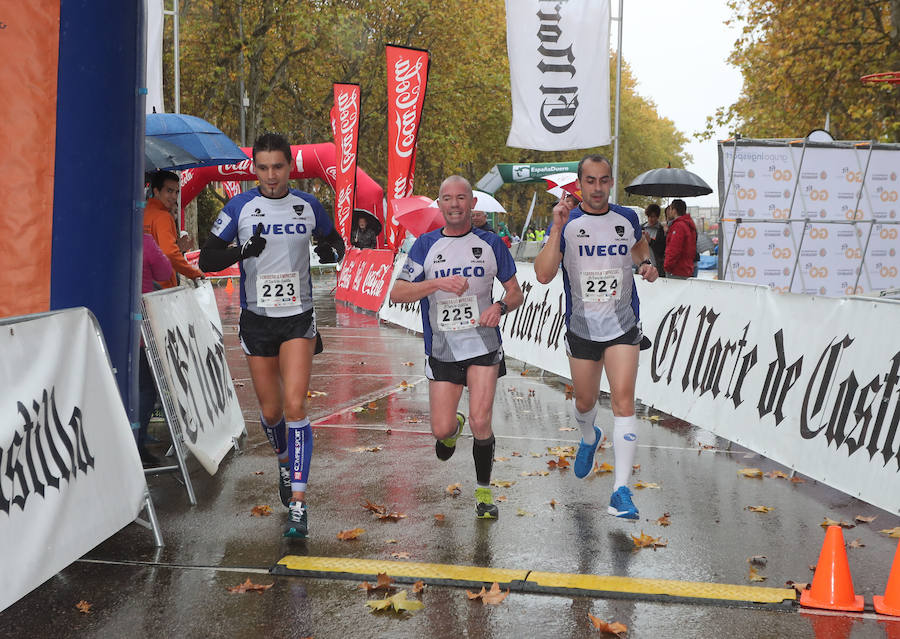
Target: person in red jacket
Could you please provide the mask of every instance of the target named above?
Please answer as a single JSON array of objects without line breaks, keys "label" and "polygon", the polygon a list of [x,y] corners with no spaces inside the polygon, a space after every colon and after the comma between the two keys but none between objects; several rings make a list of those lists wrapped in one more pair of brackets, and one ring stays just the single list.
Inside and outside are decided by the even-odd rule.
[{"label": "person in red jacket", "polygon": [[166,280],[159,283],[162,288],[171,288],[178,285],[177,272],[192,280],[203,277],[203,273],[188,264],[177,244],[178,233],[171,210],[175,207],[179,190],[179,177],[170,171],[158,171],[151,175],[150,183],[153,195],[146,203],[143,221],[145,234],[150,234],[168,258],[175,272]]},{"label": "person in red jacket", "polygon": [[675,199],[666,210],[666,215],[669,222],[666,238],[664,269],[668,277],[673,277],[677,279],[685,279],[692,276],[695,262],[697,233],[695,225],[687,210],[685,202],[680,199]]}]

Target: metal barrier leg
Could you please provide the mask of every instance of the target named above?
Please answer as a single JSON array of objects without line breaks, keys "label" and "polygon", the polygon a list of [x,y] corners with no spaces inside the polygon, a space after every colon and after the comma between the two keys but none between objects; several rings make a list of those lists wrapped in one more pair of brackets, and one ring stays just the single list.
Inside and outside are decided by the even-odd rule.
[{"label": "metal barrier leg", "polygon": [[140,525],[151,530],[153,533],[155,546],[159,549],[165,546],[162,536],[152,499],[147,488],[145,486],[144,501],[143,509],[147,512],[147,522],[139,517],[133,520]]}]

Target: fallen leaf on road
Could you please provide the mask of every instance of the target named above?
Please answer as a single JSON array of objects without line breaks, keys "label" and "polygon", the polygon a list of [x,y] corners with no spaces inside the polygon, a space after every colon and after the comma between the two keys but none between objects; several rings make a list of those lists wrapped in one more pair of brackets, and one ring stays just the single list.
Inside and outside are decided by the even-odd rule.
[{"label": "fallen leaf on road", "polygon": [[575,446],[556,446],[554,447],[548,447],[547,451],[550,455],[554,455],[560,458],[566,458],[570,457],[574,459],[576,452]]},{"label": "fallen leaf on road", "polygon": [[482,600],[483,605],[491,604],[496,605],[502,602],[509,595],[509,588],[505,592],[501,591],[498,583],[494,582],[492,585],[490,590],[486,590],[483,586],[479,594],[466,590],[469,600],[480,599]]},{"label": "fallen leaf on road", "polygon": [[492,486],[506,488],[513,486],[516,482],[512,481],[500,480],[492,480],[490,483]]},{"label": "fallen leaf on road", "polygon": [[763,474],[761,470],[757,468],[745,468],[737,471],[739,475],[750,478],[762,478]]},{"label": "fallen leaf on road", "polygon": [[639,538],[631,534],[631,537],[636,548],[640,548],[649,547],[654,549],[657,547],[663,547],[667,546],[667,541],[661,540],[659,537],[655,538],[641,531]]},{"label": "fallen leaf on road", "polygon": [[379,446],[368,447],[362,446],[356,447],[351,450],[351,452],[378,452],[382,450],[383,446],[379,445]]},{"label": "fallen leaf on road", "polygon": [[879,532],[887,535],[893,538],[900,538],[900,526],[890,529],[884,529],[879,531]]},{"label": "fallen leaf on road", "polygon": [[357,538],[366,531],[365,529],[359,528],[350,529],[341,531],[337,534],[337,538],[341,540],[352,540]]},{"label": "fallen leaf on road", "polygon": [[418,610],[424,608],[424,604],[419,601],[407,599],[407,591],[403,590],[392,596],[381,600],[366,601],[366,605],[374,611],[378,611],[387,610],[391,608],[397,612]]},{"label": "fallen leaf on road", "polygon": [[407,381],[406,380],[402,380],[399,384],[399,386],[401,389],[405,389],[409,387],[409,385]]},{"label": "fallen leaf on road", "polygon": [[637,472],[640,470],[641,466],[640,464],[635,464],[632,466],[633,472]]},{"label": "fallen leaf on road", "polygon": [[752,582],[760,582],[764,581],[768,578],[759,574],[756,568],[751,566],[749,570],[749,574],[748,579]]},{"label": "fallen leaf on road", "polygon": [[847,529],[851,529],[855,527],[855,524],[843,520],[839,521],[836,521],[826,517],[820,524],[821,527],[826,528],[829,526],[836,525]]},{"label": "fallen leaf on road", "polygon": [[521,457],[521,453],[517,452],[513,452],[512,451],[511,456],[516,457]]},{"label": "fallen leaf on road", "polygon": [[318,397],[323,396],[327,396],[327,393],[325,392],[320,391],[308,390],[307,395],[308,398]]},{"label": "fallen leaf on road", "polygon": [[271,506],[267,505],[260,505],[254,506],[251,510],[251,516],[255,516],[259,517],[268,516],[272,514],[272,510]]},{"label": "fallen leaf on road", "polygon": [[715,445],[705,444],[699,444],[699,448],[701,451],[704,450],[712,450],[716,448],[716,446]]},{"label": "fallen leaf on road", "polygon": [[378,589],[382,589],[388,591],[394,589],[394,583],[392,578],[385,573],[378,573],[376,576],[376,584],[371,584],[365,580],[359,587],[361,589],[365,589],[367,592]]},{"label": "fallen leaf on road", "polygon": [[520,476],[549,476],[549,471],[534,471],[528,472],[524,471],[520,473]]},{"label": "fallen leaf on road", "polygon": [[870,523],[876,519],[878,515],[866,517],[868,516],[865,516],[858,515],[853,519],[857,522],[862,523]]},{"label": "fallen leaf on road", "polygon": [[461,492],[461,486],[460,482],[455,484],[447,485],[446,491],[456,498]]},{"label": "fallen leaf on road", "polygon": [[364,412],[366,409],[367,408],[360,406],[356,406],[358,407],[354,407],[351,412],[356,413]]},{"label": "fallen leaf on road", "polygon": [[561,470],[569,469],[570,464],[565,457],[561,456],[556,460],[552,460],[548,461],[548,465],[551,469],[554,468]]},{"label": "fallen leaf on road", "polygon": [[665,513],[657,519],[655,523],[662,526],[668,526],[671,524],[670,517],[670,513]]},{"label": "fallen leaf on road", "polygon": [[502,462],[509,461],[509,458],[507,457],[495,457],[494,460],[496,462]]},{"label": "fallen leaf on road", "polygon": [[660,417],[657,415],[651,415],[653,416],[648,416],[646,419],[649,421],[654,422],[658,422],[660,421]]},{"label": "fallen leaf on road", "polygon": [[413,583],[413,594],[417,594],[421,592],[425,589],[426,585],[423,580],[420,580]]},{"label": "fallen leaf on road", "polygon": [[574,395],[574,389],[573,385],[565,384],[565,388],[564,390],[565,394],[565,398],[568,400],[572,399]]},{"label": "fallen leaf on road", "polygon": [[600,463],[596,462],[593,470],[595,474],[612,473],[615,467],[606,462]]},{"label": "fallen leaf on road", "polygon": [[90,614],[92,605],[94,605],[84,600],[80,600],[75,606],[78,611],[83,614]]},{"label": "fallen leaf on road", "polygon": [[775,509],[774,507],[770,507],[762,505],[758,506],[749,506],[745,508],[752,512],[763,513],[767,513]]},{"label": "fallen leaf on road", "polygon": [[848,548],[858,548],[866,546],[864,545],[866,544],[862,543],[860,538],[857,538],[848,543]]},{"label": "fallen leaf on road", "polygon": [[595,629],[605,633],[613,634],[621,637],[628,629],[626,625],[616,622],[608,623],[588,613],[588,616]]},{"label": "fallen leaf on road", "polygon": [[766,473],[766,477],[773,478],[778,478],[787,479],[788,475],[782,471],[774,470]]},{"label": "fallen leaf on road", "polygon": [[496,498],[496,501],[500,502],[504,502],[507,501],[507,497],[505,495],[501,495]]},{"label": "fallen leaf on road", "polygon": [[604,437],[604,438],[599,445],[600,450],[601,449],[607,449],[612,448],[612,442],[608,440]]},{"label": "fallen leaf on road", "polygon": [[573,427],[561,427],[557,430],[565,432],[574,431],[577,429]]},{"label": "fallen leaf on road", "polygon": [[435,520],[440,521],[444,521],[445,519],[445,515],[440,513],[434,515]]},{"label": "fallen leaf on road", "polygon": [[266,585],[264,584],[255,584],[251,582],[250,578],[248,578],[238,586],[225,588],[232,593],[244,593],[253,591],[261,593],[273,587],[274,583]]},{"label": "fallen leaf on road", "polygon": [[371,409],[376,409],[378,405],[377,402],[373,401],[368,404],[368,408]]},{"label": "fallen leaf on road", "polygon": [[534,513],[521,509],[517,509],[517,516],[523,517],[524,516],[528,516],[533,517]]},{"label": "fallen leaf on road", "polygon": [[763,566],[767,565],[767,557],[762,555],[755,555],[757,556],[752,556],[747,559],[747,562],[752,565]]},{"label": "fallen leaf on road", "polygon": [[414,424],[423,422],[422,421],[422,420],[418,418],[411,418],[407,420],[407,423]]},{"label": "fallen leaf on road", "polygon": [[403,366],[410,366],[410,367],[414,366],[414,362],[410,362],[412,361],[408,362],[404,362]]},{"label": "fallen leaf on road", "polygon": [[634,484],[636,489],[642,489],[646,488],[651,489],[656,488],[656,489],[660,488],[659,484],[657,483],[639,481]]},{"label": "fallen leaf on road", "polygon": [[542,457],[543,456],[539,453],[531,452],[529,453],[531,457],[538,458]]},{"label": "fallen leaf on road", "polygon": [[264,471],[260,471],[262,470],[258,471],[254,471],[253,475],[263,475],[264,473]]},{"label": "fallen leaf on road", "polygon": [[800,477],[795,475],[795,476],[790,478],[789,481],[792,483],[805,483],[806,480],[805,480]]},{"label": "fallen leaf on road", "polygon": [[785,585],[794,588],[797,593],[800,594],[805,590],[809,589],[809,583],[797,582],[791,580],[787,580]]},{"label": "fallen leaf on road", "polygon": [[399,543],[397,539],[388,539],[384,541],[387,544],[395,544]]},{"label": "fallen leaf on road", "polygon": [[554,499],[550,501],[549,504],[551,507],[551,508],[555,509],[557,503],[555,499]]},{"label": "fallen leaf on road", "polygon": [[410,558],[410,554],[408,552],[404,552],[400,551],[402,552],[397,552],[391,553],[392,558],[403,559],[408,559]]},{"label": "fallen leaf on road", "polygon": [[522,376],[528,376],[529,372],[529,369],[526,368],[522,370],[520,374]]}]

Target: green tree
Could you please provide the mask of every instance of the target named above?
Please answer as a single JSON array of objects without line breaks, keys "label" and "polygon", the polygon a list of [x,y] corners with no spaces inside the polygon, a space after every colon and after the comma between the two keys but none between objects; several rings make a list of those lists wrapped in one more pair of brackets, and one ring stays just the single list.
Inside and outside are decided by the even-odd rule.
[{"label": "green tree", "polygon": [[900,142],[900,100],[896,86],[861,84],[860,76],[879,72],[900,70],[900,0],[729,0],[735,22],[744,26],[729,61],[741,70],[744,81],[742,96],[729,108],[720,108],[710,122],[729,127],[748,137],[795,137],[822,126],[830,113],[831,132],[837,139],[871,139]]}]

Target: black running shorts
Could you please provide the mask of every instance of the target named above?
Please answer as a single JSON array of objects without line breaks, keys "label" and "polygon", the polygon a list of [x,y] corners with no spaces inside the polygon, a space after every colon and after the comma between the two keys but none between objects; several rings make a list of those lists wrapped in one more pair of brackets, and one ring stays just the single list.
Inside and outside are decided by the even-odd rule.
[{"label": "black running shorts", "polygon": [[502,349],[481,356],[457,362],[444,362],[429,356],[427,360],[425,372],[428,379],[435,381],[444,381],[463,386],[467,386],[467,370],[469,366],[491,366],[499,364],[498,377],[503,377],[506,373],[505,360]]},{"label": "black running shorts", "polygon": [[[576,359],[602,361],[605,350],[610,346],[622,344],[629,345],[641,345],[641,350],[644,350],[644,338],[639,327],[635,326],[627,332],[619,337],[612,340],[599,342],[582,338],[569,331],[565,334],[566,354]],[[646,340],[648,347],[650,342]]]},{"label": "black running shorts", "polygon": [[268,317],[258,315],[243,308],[239,322],[239,335],[242,348],[247,355],[270,357],[278,356],[281,344],[287,341],[299,338],[316,339],[315,354],[321,353],[323,349],[321,338],[316,328],[313,308],[301,314],[285,317]]}]

